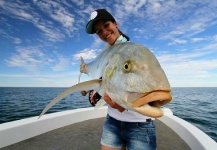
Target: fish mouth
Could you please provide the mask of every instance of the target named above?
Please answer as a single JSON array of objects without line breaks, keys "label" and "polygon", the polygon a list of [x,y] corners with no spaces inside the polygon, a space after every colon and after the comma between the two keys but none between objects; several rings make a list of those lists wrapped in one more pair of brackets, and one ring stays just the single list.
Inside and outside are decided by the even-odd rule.
[{"label": "fish mouth", "polygon": [[144,96],[132,102],[131,101],[131,106],[139,113],[144,115],[147,116],[155,118],[162,117],[163,115],[163,111],[159,108],[162,106],[163,106],[168,103],[172,100],[172,97],[170,93],[170,90],[166,91],[159,90],[157,91],[153,91],[148,93]]}]

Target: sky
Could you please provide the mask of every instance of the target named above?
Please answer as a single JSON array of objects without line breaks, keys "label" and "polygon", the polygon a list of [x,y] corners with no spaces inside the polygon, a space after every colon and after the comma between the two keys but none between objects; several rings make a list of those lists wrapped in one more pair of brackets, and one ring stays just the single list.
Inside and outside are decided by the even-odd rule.
[{"label": "sky", "polygon": [[[121,0],[94,0],[90,1],[84,0],[63,0],[59,1],[55,0],[0,0],[0,87],[68,87],[78,83],[80,60],[82,55],[86,63],[91,62],[104,47],[105,43],[100,40],[96,34],[89,35],[85,31],[86,25],[90,18],[90,14],[96,9],[105,8],[113,15],[118,24],[118,28],[124,33],[130,37],[130,41],[141,44],[150,49],[158,59],[167,76],[172,87],[217,87],[217,0],[131,0],[125,1]],[[82,75],[81,81],[89,80],[91,78],[86,75]]]}]

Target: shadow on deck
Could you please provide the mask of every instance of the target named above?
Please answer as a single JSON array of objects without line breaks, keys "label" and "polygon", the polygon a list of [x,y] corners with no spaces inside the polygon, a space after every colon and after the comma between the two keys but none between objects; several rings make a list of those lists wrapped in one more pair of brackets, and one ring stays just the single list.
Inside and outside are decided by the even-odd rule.
[{"label": "shadow on deck", "polygon": [[[62,128],[57,129],[29,139],[3,148],[0,150],[100,150],[101,145],[100,144],[100,140],[102,131],[102,127],[105,120],[105,118],[101,118],[97,119],[94,119],[86,121],[80,123],[76,123]],[[190,150],[190,147],[172,130],[156,118],[155,122],[156,126],[157,140],[157,150]],[[14,136],[19,136],[18,134]]]}]

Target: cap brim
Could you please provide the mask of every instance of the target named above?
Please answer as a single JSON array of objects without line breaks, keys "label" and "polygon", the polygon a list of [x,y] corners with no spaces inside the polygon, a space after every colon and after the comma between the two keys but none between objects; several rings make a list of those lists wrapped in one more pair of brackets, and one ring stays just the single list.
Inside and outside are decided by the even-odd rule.
[{"label": "cap brim", "polygon": [[87,25],[86,26],[86,32],[89,34],[94,34],[95,32],[93,28],[93,24],[96,23],[94,22],[100,19],[94,19],[90,21],[89,21]]}]

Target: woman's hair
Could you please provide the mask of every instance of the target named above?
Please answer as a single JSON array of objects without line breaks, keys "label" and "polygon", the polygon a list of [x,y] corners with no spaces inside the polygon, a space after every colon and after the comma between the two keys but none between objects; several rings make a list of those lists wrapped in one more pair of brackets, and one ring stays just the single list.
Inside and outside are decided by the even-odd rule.
[{"label": "woman's hair", "polygon": [[[121,31],[118,29],[118,30],[121,35],[127,39],[128,42],[130,39],[130,38]],[[116,22],[114,19],[109,20],[113,22],[113,23]]]},{"label": "woman's hair", "polygon": [[126,38],[128,42],[130,39],[130,38],[121,31],[118,29],[118,30],[122,36]]}]

